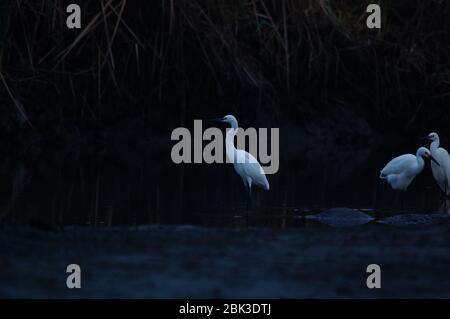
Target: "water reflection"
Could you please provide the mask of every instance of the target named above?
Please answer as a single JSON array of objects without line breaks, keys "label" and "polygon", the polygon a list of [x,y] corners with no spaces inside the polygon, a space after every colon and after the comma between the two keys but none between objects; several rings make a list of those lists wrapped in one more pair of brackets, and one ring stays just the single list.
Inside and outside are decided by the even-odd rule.
[{"label": "water reflection", "polygon": [[[16,223],[27,223],[34,220],[43,220],[58,224],[76,224],[97,226],[128,225],[154,223],[177,224],[189,223],[210,226],[241,226],[245,224],[245,195],[241,181],[230,164],[225,169],[218,164],[208,165],[204,164],[174,165],[170,158],[170,149],[159,144],[140,146],[109,143],[88,145],[78,145],[57,151],[44,149],[3,161],[0,168],[1,180],[1,219]],[[371,210],[376,218],[396,212],[434,212],[438,209],[450,213],[449,200],[445,205],[440,203],[440,194],[433,180],[428,166],[415,180],[401,202],[396,200],[397,194],[378,180],[378,172],[388,158],[392,157],[392,151],[378,151],[367,148],[352,156],[348,150],[331,152],[324,149],[322,153],[318,149],[304,153],[290,152],[281,153],[280,171],[275,175],[268,176],[271,187],[269,193],[255,190],[250,220],[253,225],[276,227],[296,227],[305,225],[304,216],[334,207],[346,207]]]}]

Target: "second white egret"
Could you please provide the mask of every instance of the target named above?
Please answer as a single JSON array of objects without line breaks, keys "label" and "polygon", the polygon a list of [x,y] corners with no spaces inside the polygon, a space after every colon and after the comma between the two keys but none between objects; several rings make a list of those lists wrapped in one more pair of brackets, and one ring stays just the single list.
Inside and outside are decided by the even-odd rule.
[{"label": "second white egret", "polygon": [[428,149],[424,147],[420,147],[417,151],[416,155],[410,154],[405,154],[397,157],[393,159],[381,170],[380,174],[380,178],[387,181],[393,189],[397,190],[406,191],[408,187],[415,177],[423,170],[425,163],[424,158],[430,159],[439,165],[439,164]]},{"label": "second white egret", "polygon": [[431,154],[437,161],[439,165],[433,162],[431,164],[432,172],[435,179],[438,185],[445,194],[446,196],[450,196],[450,156],[448,152],[444,148],[440,147],[440,142],[439,135],[433,132],[429,134],[426,138],[431,140],[430,150]]}]

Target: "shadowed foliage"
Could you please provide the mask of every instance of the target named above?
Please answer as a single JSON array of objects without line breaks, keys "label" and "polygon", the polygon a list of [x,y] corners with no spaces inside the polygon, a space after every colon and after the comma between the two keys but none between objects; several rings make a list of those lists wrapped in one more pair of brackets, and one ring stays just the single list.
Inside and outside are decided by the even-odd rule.
[{"label": "shadowed foliage", "polygon": [[216,0],[161,0],[157,1],[87,0],[82,3],[82,30],[66,28],[66,6],[73,1],[48,1],[4,0],[0,8],[0,76],[1,130],[9,135],[18,136],[23,128],[37,134],[74,125],[98,127],[111,126],[119,120],[137,118],[162,129],[183,124],[190,119],[213,114],[234,113],[257,122],[266,121],[263,112],[274,122],[294,123],[347,107],[364,116],[374,127],[387,128],[396,124],[396,130],[403,132],[436,124],[444,126],[449,124],[448,100],[450,93],[450,25],[448,1],[416,0],[379,1],[382,8],[382,30],[369,30],[366,26],[366,5],[372,1],[279,0],[275,1],[253,0],[226,1]]}]

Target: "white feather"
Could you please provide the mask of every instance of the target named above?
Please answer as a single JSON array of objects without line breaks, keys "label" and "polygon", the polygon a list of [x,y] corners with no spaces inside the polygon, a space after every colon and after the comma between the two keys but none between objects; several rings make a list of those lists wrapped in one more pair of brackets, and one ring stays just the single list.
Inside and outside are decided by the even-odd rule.
[{"label": "white feather", "polygon": [[416,155],[410,154],[405,154],[397,157],[393,159],[381,170],[380,174],[380,178],[386,180],[390,185],[393,189],[398,190],[406,191],[408,187],[415,177],[422,171],[424,167],[424,163],[423,156],[429,156],[430,153],[428,149],[422,147],[417,150]]},{"label": "white feather", "polygon": [[263,169],[257,159],[249,153],[244,150],[239,150],[234,147],[234,137],[238,128],[238,124],[236,118],[230,114],[224,117],[223,121],[229,123],[232,128],[227,132],[226,139],[226,151],[228,159],[233,163],[235,170],[242,180],[247,189],[251,192],[252,185],[256,185],[265,190],[269,190],[270,186]]},{"label": "white feather", "polygon": [[439,137],[437,133],[429,133],[428,137],[432,142],[430,148],[431,155],[435,158],[439,165],[431,161],[431,165],[433,176],[441,190],[447,194],[445,195],[450,195],[450,156],[448,152],[443,148],[439,147],[440,141]]}]

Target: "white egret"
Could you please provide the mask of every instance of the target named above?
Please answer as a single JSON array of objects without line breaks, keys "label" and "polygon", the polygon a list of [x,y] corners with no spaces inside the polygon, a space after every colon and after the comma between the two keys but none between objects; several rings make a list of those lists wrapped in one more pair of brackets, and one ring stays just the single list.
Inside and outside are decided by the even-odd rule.
[{"label": "white egret", "polygon": [[264,171],[256,158],[244,150],[236,149],[234,145],[234,138],[238,129],[238,123],[236,119],[233,115],[227,115],[224,117],[215,120],[217,121],[227,123],[231,125],[231,129],[227,131],[225,142],[227,159],[233,163],[235,171],[241,178],[248,193],[247,208],[247,216],[248,214],[248,206],[251,199],[251,191],[252,185],[256,185],[265,190],[269,190],[270,187]]},{"label": "white egret", "polygon": [[420,147],[417,151],[416,155],[410,154],[405,154],[397,157],[393,159],[381,170],[380,174],[380,178],[387,181],[393,189],[397,190],[406,191],[408,187],[413,180],[423,169],[425,164],[424,162],[424,158],[428,158],[435,162],[439,165],[436,160],[428,149],[424,147]]},{"label": "white egret", "polygon": [[446,196],[450,196],[450,156],[448,152],[443,148],[439,146],[440,142],[439,135],[433,132],[428,135],[425,139],[431,140],[430,150],[431,154],[437,161],[440,164],[438,165],[433,162],[432,161],[431,166],[433,175],[437,183]]}]

